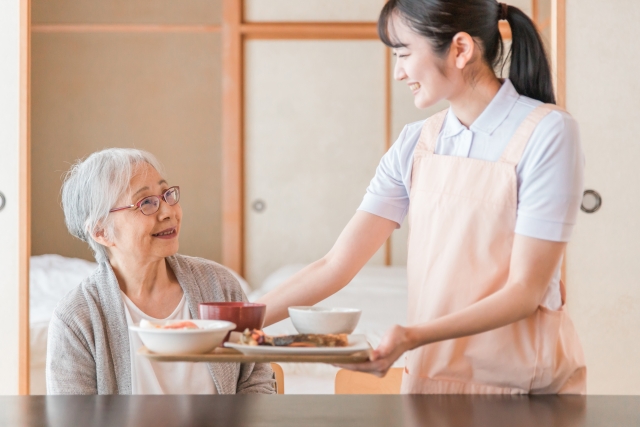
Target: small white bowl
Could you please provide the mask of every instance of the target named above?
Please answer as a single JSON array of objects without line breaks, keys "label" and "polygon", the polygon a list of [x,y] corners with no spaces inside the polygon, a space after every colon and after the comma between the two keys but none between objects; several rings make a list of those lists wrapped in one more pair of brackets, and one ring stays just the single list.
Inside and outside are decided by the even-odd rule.
[{"label": "small white bowl", "polygon": [[[152,352],[164,354],[200,354],[209,352],[222,343],[228,332],[233,330],[237,327],[234,323],[221,320],[209,320],[187,319],[197,325],[201,329],[161,329],[140,327],[139,325],[133,325],[128,328],[138,333],[144,345]],[[164,325],[179,322],[177,319],[176,321],[157,323]]]},{"label": "small white bowl", "polygon": [[292,322],[297,331],[302,334],[338,334],[342,333],[351,334],[356,327],[361,315],[361,310],[352,308],[333,308],[302,306],[288,307],[289,314]]}]

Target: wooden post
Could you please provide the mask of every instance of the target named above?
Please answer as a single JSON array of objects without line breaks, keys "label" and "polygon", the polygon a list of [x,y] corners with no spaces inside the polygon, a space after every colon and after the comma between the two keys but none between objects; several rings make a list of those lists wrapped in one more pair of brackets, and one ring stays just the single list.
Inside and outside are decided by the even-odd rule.
[{"label": "wooden post", "polygon": [[551,21],[552,64],[554,85],[556,92],[556,97],[557,105],[566,109],[566,15],[566,4],[565,0],[552,0]]},{"label": "wooden post", "polygon": [[[389,48],[385,48],[385,124],[385,151],[388,151],[392,144],[392,119],[393,115],[392,106],[392,81],[393,75],[392,70],[391,51]],[[390,235],[385,244],[385,265],[389,267],[392,263],[392,238]]]},{"label": "wooden post", "polygon": [[222,53],[222,180],[224,184],[222,188],[222,263],[243,275],[244,271],[243,234],[244,223],[243,140],[243,44],[241,28],[243,18],[242,1],[238,0],[223,0]]},{"label": "wooden post", "polygon": [[29,301],[29,264],[31,252],[31,244],[30,231],[31,217],[30,202],[31,198],[30,183],[30,0],[20,0],[20,109],[19,136],[20,140],[19,157],[19,262],[19,350],[18,373],[19,383],[17,392],[21,395],[28,395],[30,391],[30,372]]},{"label": "wooden post", "polygon": [[[556,102],[559,107],[566,108],[566,5],[565,0],[552,0],[551,5],[551,56],[553,80],[556,93]],[[565,250],[562,263],[561,272],[561,279],[566,285],[567,281],[566,272],[566,259],[567,251]]]}]

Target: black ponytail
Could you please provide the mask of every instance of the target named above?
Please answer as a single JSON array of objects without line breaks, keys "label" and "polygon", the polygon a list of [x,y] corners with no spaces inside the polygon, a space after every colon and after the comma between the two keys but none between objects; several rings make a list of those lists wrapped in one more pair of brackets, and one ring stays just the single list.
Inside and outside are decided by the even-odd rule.
[{"label": "black ponytail", "polygon": [[552,75],[550,67],[541,38],[534,24],[529,17],[517,8],[508,5],[506,19],[511,28],[512,40],[510,53],[511,61],[509,76],[510,80],[519,94],[547,103],[556,104],[552,81]]},{"label": "black ponytail", "polygon": [[[390,31],[389,25],[394,12],[398,14],[414,31],[428,38],[433,46],[436,54],[444,55],[449,49],[454,36],[460,32],[465,32],[481,42],[484,62],[494,69],[500,68],[510,54],[511,62],[509,78],[519,94],[548,103],[555,103],[550,67],[541,39],[532,21],[520,10],[512,6],[504,7],[494,0],[389,0],[383,8],[378,23],[378,32],[381,39],[387,46],[397,48],[403,46]],[[503,44],[498,25],[499,18],[506,18],[511,27],[512,41],[510,53],[505,56]]]}]

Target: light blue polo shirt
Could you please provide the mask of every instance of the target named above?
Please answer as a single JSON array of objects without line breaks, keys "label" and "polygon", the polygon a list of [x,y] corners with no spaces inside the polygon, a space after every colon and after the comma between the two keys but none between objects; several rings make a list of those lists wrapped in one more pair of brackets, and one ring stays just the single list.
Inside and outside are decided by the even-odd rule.
[{"label": "light blue polo shirt", "polygon": [[[516,168],[518,183],[518,203],[515,233],[544,240],[568,242],[582,201],[584,160],[577,123],[569,114],[554,110],[540,122],[534,131]],[[436,145],[435,154],[457,156],[492,161],[497,161],[520,124],[541,102],[519,95],[510,81],[506,79],[497,94],[487,107],[468,129],[462,125],[451,109],[447,114]],[[413,155],[424,121],[420,121],[405,126],[395,143],[383,157],[358,209],[395,221],[401,225],[408,211]],[[545,305],[551,308],[558,307],[559,289],[549,302]],[[559,269],[550,287],[558,289]]]},{"label": "light blue polo shirt", "polygon": [[[516,233],[545,240],[565,242],[569,240],[582,199],[584,159],[576,121],[567,113],[555,111],[546,116],[539,124],[531,136],[516,170],[518,179],[518,201]],[[457,156],[497,162],[518,127],[529,113],[542,103],[518,94],[507,78],[498,93],[469,129],[462,125],[453,112],[449,109],[437,142],[435,154]],[[383,157],[358,209],[389,219],[401,225],[408,211],[413,155],[424,121],[419,121],[405,126],[395,143]]]}]

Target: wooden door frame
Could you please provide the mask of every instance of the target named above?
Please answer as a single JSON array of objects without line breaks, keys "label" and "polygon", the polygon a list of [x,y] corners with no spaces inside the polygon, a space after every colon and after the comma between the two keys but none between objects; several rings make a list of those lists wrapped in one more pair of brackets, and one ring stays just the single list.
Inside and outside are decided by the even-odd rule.
[{"label": "wooden door frame", "polygon": [[[245,193],[244,170],[244,41],[253,39],[326,40],[378,40],[377,22],[248,22],[244,19],[243,0],[223,0],[222,27],[222,78],[223,82],[222,97],[223,102],[222,127],[222,263],[245,276],[244,197]],[[385,63],[385,136],[386,148],[390,147],[392,139],[391,130],[392,113],[391,108],[391,66],[390,57],[387,53]],[[499,26],[504,39],[512,37],[508,23],[501,21]],[[385,265],[391,265],[390,238],[385,245]]]},{"label": "wooden door frame", "polygon": [[[222,135],[222,263],[243,275],[245,271],[244,197],[245,193],[244,152],[244,47],[246,40],[311,40],[378,40],[377,23],[346,22],[247,22],[244,18],[243,1],[233,0],[223,0],[222,27],[222,40],[223,51],[222,78],[223,82],[222,97],[223,102]],[[388,147],[391,127],[389,62],[385,60],[387,86],[384,90],[386,95],[385,133]],[[390,262],[389,242],[387,243],[385,257],[386,263]]]},{"label": "wooden door frame", "polygon": [[31,0],[20,0],[20,92],[19,153],[19,163],[18,167],[19,179],[19,201],[18,212],[19,229],[18,254],[19,259],[18,272],[19,289],[18,312],[19,345],[18,354],[18,394],[23,395],[29,395],[30,380],[29,285],[29,266],[31,250],[31,189],[30,158],[31,154],[30,137],[30,48]]},{"label": "wooden door frame", "polygon": [[551,0],[551,56],[553,79],[556,92],[557,105],[562,108],[566,108],[566,0]]},{"label": "wooden door frame", "polygon": [[[551,0],[551,58],[552,74],[556,95],[556,104],[560,107],[566,109],[566,0]],[[566,271],[566,257],[567,251],[565,249],[562,261],[561,272],[561,279],[566,287],[567,282]]]}]

